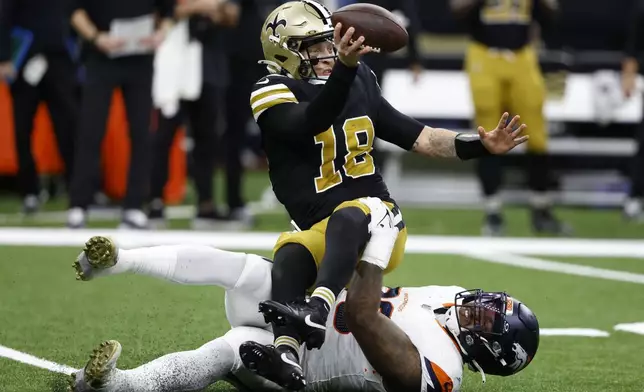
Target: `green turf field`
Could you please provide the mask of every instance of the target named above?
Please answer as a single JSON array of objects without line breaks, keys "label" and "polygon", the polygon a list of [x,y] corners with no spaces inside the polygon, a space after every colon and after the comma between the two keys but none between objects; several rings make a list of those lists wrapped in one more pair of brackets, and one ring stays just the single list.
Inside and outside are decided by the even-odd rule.
[{"label": "green turf field", "polygon": [[[195,348],[226,331],[222,290],[214,287],[182,286],[142,276],[112,276],[89,282],[76,282],[71,265],[79,248],[0,246],[0,345],[73,367],[83,366],[92,348],[103,339],[118,339],[123,345],[123,353],[119,362],[121,368],[134,367],[169,352]],[[463,391],[641,391],[641,349],[644,344],[644,336],[612,330],[616,324],[644,321],[644,285],[492,264],[457,255],[413,255],[407,256],[403,265],[386,279],[392,285],[456,284],[467,287],[480,287],[490,290],[505,290],[527,303],[538,315],[542,328],[593,328],[611,333],[609,337],[542,337],[540,349],[532,364],[518,376],[507,378],[489,377],[485,387],[477,374],[467,371]],[[0,357],[0,390],[4,392],[63,391],[66,386],[65,376]],[[644,260],[628,259],[582,259],[559,257],[554,260],[577,265],[582,264],[642,274]],[[207,391],[233,391],[232,387],[222,383],[211,387]]]},{"label": "green turf field", "polygon": [[[90,282],[76,282],[71,265],[80,247],[12,246],[0,239],[0,277],[0,392],[61,392],[67,387],[64,375],[3,358],[3,346],[75,368],[83,366],[93,348],[104,339],[117,339],[124,345],[119,367],[130,368],[170,352],[195,348],[227,331],[223,305],[223,290],[212,287],[181,286],[141,276],[116,276]],[[644,322],[644,259],[616,257],[531,256],[536,264],[541,259],[557,262],[555,273],[488,262],[485,257],[469,257],[456,254],[408,254],[403,265],[386,279],[389,285],[456,285],[506,291],[527,303],[538,315],[542,328],[591,328],[609,333],[609,337],[542,336],[540,349],[532,364],[518,376],[504,379],[490,377],[484,387],[479,375],[467,371],[463,391],[546,391],[550,392],[641,391],[642,360],[640,347],[644,347],[644,335],[614,330],[616,324]],[[403,206],[403,215],[411,235],[479,235],[482,213],[476,210],[431,209]],[[558,214],[574,227],[576,237],[603,239],[644,239],[644,226],[625,222],[617,210],[558,209]],[[14,196],[0,197],[0,226],[63,226],[65,203],[62,199],[49,202],[42,213],[26,221],[18,212],[20,203]],[[507,234],[513,237],[532,237],[527,210],[518,208],[506,208]],[[279,209],[258,214],[254,230],[273,233],[289,229],[287,216]],[[621,272],[622,281],[561,273],[567,265],[575,271],[586,266]],[[250,173],[246,181],[247,200],[258,200],[268,183],[264,173]],[[91,221],[93,228],[115,228],[118,220]],[[186,229],[190,221],[184,218],[171,221],[171,229]],[[232,387],[219,383],[207,391],[233,391]],[[463,252],[477,251],[465,242],[462,247]],[[593,269],[589,275],[602,275],[602,270]],[[190,204],[194,198],[190,192],[185,202]]]}]

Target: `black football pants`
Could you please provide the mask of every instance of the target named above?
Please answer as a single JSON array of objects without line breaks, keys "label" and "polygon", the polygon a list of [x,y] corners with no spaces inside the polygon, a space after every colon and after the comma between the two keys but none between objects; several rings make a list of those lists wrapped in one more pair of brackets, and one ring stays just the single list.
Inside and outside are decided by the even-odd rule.
[{"label": "black football pants", "polygon": [[86,79],[83,89],[82,107],[80,116],[79,131],[76,147],[75,164],[70,195],[70,207],[88,208],[99,185],[100,171],[101,147],[106,131],[109,110],[114,89],[120,87],[122,91],[128,121],[131,146],[127,190],[123,204],[123,209],[141,209],[147,193],[150,170],[150,124],[152,113],[152,96],[151,92],[153,68],[152,56],[134,56],[117,59],[92,58],[88,61],[86,69]]},{"label": "black football pants", "polygon": [[192,151],[193,167],[193,178],[198,197],[198,202],[213,202],[214,153],[217,140],[216,136],[217,108],[217,89],[214,85],[204,84],[199,98],[194,101],[182,101],[178,113],[170,119],[160,114],[158,128],[154,136],[154,152],[151,182],[150,199],[163,198],[163,189],[168,179],[169,165],[169,153],[178,128],[187,122],[194,142],[194,147]]},{"label": "black football pants", "polygon": [[73,166],[74,150],[74,142],[78,113],[77,79],[76,74],[77,68],[67,52],[58,53],[43,53],[48,63],[48,68],[38,85],[32,86],[23,79],[23,69],[21,69],[15,81],[11,86],[15,134],[15,143],[19,165],[18,178],[20,189],[22,195],[37,195],[40,191],[40,185],[32,150],[32,134],[35,115],[40,102],[44,101],[47,105],[53,125],[59,152],[65,165],[65,179],[68,187],[70,180]]},{"label": "black football pants", "polygon": [[644,197],[644,121],[643,119],[637,130],[636,137],[637,146],[637,151],[632,160],[631,181],[631,187],[630,196],[634,198],[640,198]]}]

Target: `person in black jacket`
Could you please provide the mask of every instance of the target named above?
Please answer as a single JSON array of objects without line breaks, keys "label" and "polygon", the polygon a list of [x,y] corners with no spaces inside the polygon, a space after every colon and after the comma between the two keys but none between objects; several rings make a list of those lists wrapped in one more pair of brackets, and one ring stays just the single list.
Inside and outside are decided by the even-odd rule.
[{"label": "person in black jacket", "polygon": [[[642,41],[644,37],[644,29],[642,25],[644,22],[644,0],[635,0],[631,22],[629,27],[624,59],[622,63],[622,83],[624,94],[628,97],[632,96],[636,90],[636,81],[639,73]],[[642,199],[644,196],[644,119],[639,127],[636,138],[638,149],[636,154],[632,161],[631,182],[631,187],[629,195],[624,204],[623,209],[624,216],[630,220],[644,221],[644,214],[642,210]]]},{"label": "person in black jacket", "polygon": [[[68,0],[1,0],[0,5],[0,80],[9,80],[11,84],[16,148],[19,166],[18,177],[25,213],[34,213],[39,205],[40,184],[31,149],[31,138],[35,113],[41,100],[46,101],[53,124],[59,150],[65,166],[65,178],[69,184],[73,163],[73,149],[78,109],[76,69],[70,50],[71,30],[68,24],[70,9]],[[12,60],[11,34],[14,26],[27,30],[33,34],[33,40],[23,63],[18,69]]]},{"label": "person in black jacket", "polygon": [[[146,196],[150,169],[150,122],[152,113],[153,52],[163,40],[173,22],[174,0],[76,0],[71,20],[72,24],[87,44],[84,53],[86,69],[86,78],[83,93],[83,105],[80,118],[78,143],[76,150],[76,164],[71,188],[68,226],[73,228],[82,227],[86,222],[86,210],[92,201],[99,172],[101,144],[106,131],[106,125],[113,89],[121,87],[128,119],[131,149],[127,191],[123,204],[122,226],[132,228],[147,228],[147,216],[142,210]],[[132,42],[116,30],[139,30],[148,35]],[[126,51],[134,46],[139,51]],[[146,17],[148,21],[149,34],[146,30]],[[156,29],[149,25],[155,22]]]},{"label": "person in black jacket", "polygon": [[[191,135],[195,142],[192,152],[193,165],[192,173],[197,195],[197,211],[193,224],[194,229],[214,229],[225,217],[217,211],[213,195],[214,153],[217,142],[216,128],[218,111],[217,102],[218,92],[228,87],[230,71],[225,46],[225,30],[236,25],[240,14],[239,0],[214,1],[210,0],[191,0],[176,6],[175,15],[179,18],[187,18],[191,37],[200,41],[203,48],[202,72],[203,78],[201,93],[198,99],[189,101],[185,100],[181,101],[179,112],[172,116],[166,116],[160,113],[158,129],[155,136],[155,153],[152,173],[150,203],[148,217],[152,226],[159,228],[165,226],[163,191],[168,178],[169,151],[178,127],[187,121],[190,126]],[[233,106],[235,102],[226,102],[225,106]],[[248,107],[246,94],[243,107]]]}]

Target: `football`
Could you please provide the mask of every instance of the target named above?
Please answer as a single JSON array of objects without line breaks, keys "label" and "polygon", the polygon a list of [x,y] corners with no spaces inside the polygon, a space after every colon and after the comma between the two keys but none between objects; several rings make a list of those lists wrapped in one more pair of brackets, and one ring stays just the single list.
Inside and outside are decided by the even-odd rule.
[{"label": "football", "polygon": [[356,31],[353,36],[355,39],[361,36],[365,36],[365,45],[378,49],[382,52],[394,52],[406,46],[409,38],[407,30],[401,25],[396,16],[386,9],[377,5],[365,3],[358,3],[345,6],[335,11],[331,16],[331,20],[334,26],[338,23],[342,23],[342,34],[344,34],[349,27],[353,27]]}]

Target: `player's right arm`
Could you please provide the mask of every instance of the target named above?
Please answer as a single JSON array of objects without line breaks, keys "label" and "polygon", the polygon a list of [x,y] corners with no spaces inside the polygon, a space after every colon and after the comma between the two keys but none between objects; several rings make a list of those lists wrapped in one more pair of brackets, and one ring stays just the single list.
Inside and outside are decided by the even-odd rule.
[{"label": "player's right arm", "polygon": [[345,317],[349,329],[354,336],[368,361],[382,377],[386,389],[390,392],[421,392],[422,368],[418,351],[409,338],[394,322],[379,312],[381,297],[382,277],[383,273],[382,269],[368,262],[361,261],[358,265],[347,294]]},{"label": "player's right arm", "polygon": [[287,81],[282,77],[271,77],[260,80],[256,85],[255,91],[251,94],[251,107],[255,118],[260,128],[267,129],[285,136],[300,135],[306,132],[313,136],[325,131],[330,127],[343,110],[358,69],[357,59],[369,50],[360,48],[365,38],[361,37],[350,44],[354,29],[350,27],[344,35],[340,37],[341,24],[335,26],[334,38],[340,60],[335,62],[332,72],[321,91],[310,102],[298,102],[293,93],[286,85],[291,81]]}]

